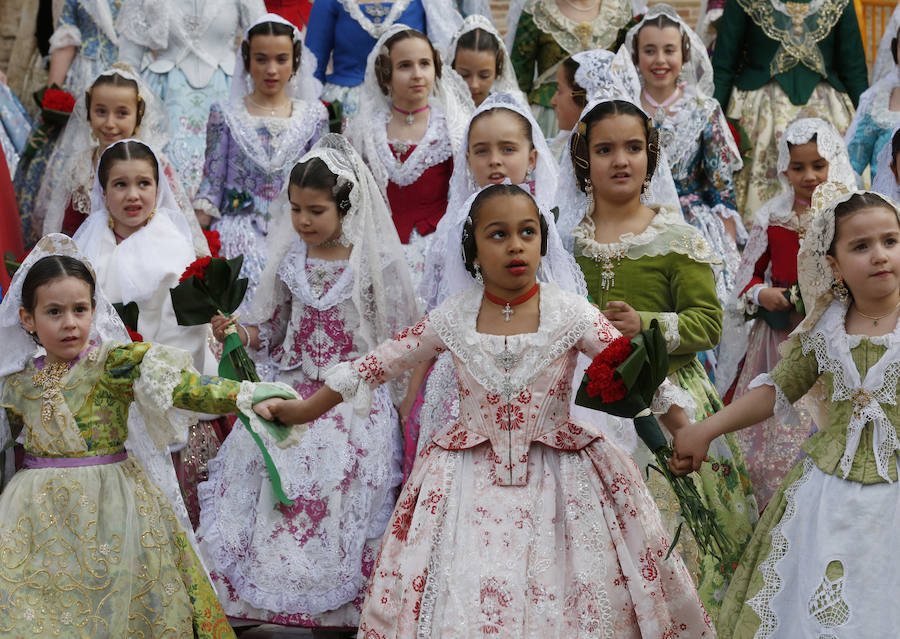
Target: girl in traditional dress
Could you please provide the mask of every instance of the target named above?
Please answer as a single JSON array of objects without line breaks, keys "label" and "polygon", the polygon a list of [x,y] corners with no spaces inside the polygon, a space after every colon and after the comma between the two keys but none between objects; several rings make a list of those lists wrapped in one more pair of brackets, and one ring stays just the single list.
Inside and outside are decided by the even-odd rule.
[{"label": "girl in traditional dress", "polygon": [[[699,231],[685,223],[681,212],[666,205],[642,205],[641,196],[657,161],[658,132],[641,109],[627,100],[607,100],[589,104],[573,135],[570,150],[574,172],[570,188],[586,213],[574,233],[576,259],[585,275],[590,296],[617,329],[631,337],[655,319],[660,323],[669,351],[669,379],[689,393],[696,405],[690,417],[703,418],[721,408],[722,403],[695,354],[717,345],[721,334],[722,317],[711,266],[719,260]],[[682,554],[699,573],[699,593],[713,619],[719,610],[732,568],[757,519],[756,507],[740,448],[732,436],[718,440],[711,454],[714,462],[697,481],[698,489],[731,543],[732,556],[717,558],[708,553],[699,556],[690,531],[682,530]],[[657,473],[649,473],[648,484],[672,532],[682,517],[668,485]],[[629,448],[642,469],[652,458],[646,446],[630,435]]]},{"label": "girl in traditional dress", "polygon": [[889,143],[884,145],[879,153],[877,163],[879,173],[873,181],[872,190],[888,197],[894,201],[900,201],[900,178],[898,178],[898,172],[900,152],[900,123],[892,131]]},{"label": "girl in traditional dress", "polygon": [[872,86],[860,95],[858,107],[845,137],[848,151],[854,170],[861,175],[869,166],[873,185],[879,169],[877,159],[881,149],[890,144],[891,131],[900,123],[900,67],[898,67],[898,36],[900,36],[900,8],[896,8],[885,28],[883,37],[879,44],[872,76]]},{"label": "girl in traditional dress", "polygon": [[[309,399],[292,403],[277,415],[288,422],[308,422],[343,400],[367,406],[374,388],[443,351],[450,350],[459,375],[460,420],[446,423],[418,458],[389,524],[363,609],[360,635],[384,639],[417,636],[593,637],[603,633],[618,637],[664,636],[675,632],[695,638],[714,634],[678,554],[666,558],[668,536],[639,473],[629,456],[588,423],[570,422],[571,379],[578,351],[593,357],[620,333],[583,297],[563,291],[553,283],[536,283],[548,226],[532,197],[516,185],[491,185],[469,199],[456,227],[458,242],[446,256],[451,296],[422,320],[355,361],[342,363],[327,373],[325,386]],[[684,411],[672,402],[687,400],[669,383],[661,387],[654,405],[670,428],[689,427]]]},{"label": "girl in traditional dress", "polygon": [[[368,68],[367,61],[377,42],[392,27],[401,24],[426,34],[439,50],[444,51],[462,22],[453,2],[441,0],[393,0],[389,2],[359,2],[355,0],[320,0],[313,4],[305,43],[319,61],[314,76],[325,85],[321,97],[326,102],[340,102],[345,117],[352,118],[358,111],[362,94],[361,88]],[[326,75],[329,65],[332,60],[330,72]]]},{"label": "girl in traditional dress", "polygon": [[130,341],[116,313],[96,285],[90,265],[68,237],[54,233],[43,238],[19,268],[0,309],[0,326],[4,355],[0,368],[0,450],[18,436],[25,441],[25,468],[11,477],[13,455],[7,454],[3,468],[6,485],[0,497],[0,552],[7,560],[0,567],[0,580],[5,594],[0,606],[0,629],[6,635],[35,638],[55,634],[68,636],[235,637],[191,543],[192,535],[175,514],[183,510],[166,448],[185,438],[184,426],[172,408],[218,412],[242,411],[256,426],[262,426],[251,405],[262,412],[265,397],[293,395],[287,389],[201,376],[192,368],[189,355],[178,349]]},{"label": "girl in traditional dress", "polygon": [[717,38],[712,60],[715,77],[715,96],[728,118],[736,120],[748,135],[753,146],[752,154],[735,178],[736,202],[745,222],[751,224],[757,211],[780,190],[776,167],[778,139],[788,124],[803,112],[805,117],[817,117],[830,122],[842,133],[849,127],[854,108],[867,85],[867,67],[854,5],[849,0],[785,3],[780,0],[727,0],[722,17],[717,26]]},{"label": "girl in traditional dress", "polygon": [[803,636],[893,637],[900,622],[900,612],[895,601],[898,560],[891,551],[898,542],[896,519],[900,494],[897,463],[897,415],[900,293],[900,223],[897,205],[872,192],[847,193],[840,185],[822,184],[814,195],[814,215],[797,257],[801,291],[809,312],[783,348],[784,358],[772,371],[754,380],[754,389],[710,418],[675,434],[675,454],[670,464],[675,472],[700,467],[710,439],[763,421],[775,414],[786,423],[796,418],[792,404],[812,389],[818,431],[802,445],[807,457],[795,463],[764,512],[731,583],[719,619],[720,637]]},{"label": "girl in traditional dress", "polygon": [[267,12],[262,0],[220,0],[197,2],[123,0],[116,24],[120,35],[119,57],[145,77],[148,83],[161,99],[168,113],[171,136],[165,150],[187,192],[193,197],[203,174],[206,124],[211,104],[228,93],[235,56],[235,43],[246,28]]},{"label": "girl in traditional dress", "polygon": [[654,123],[660,130],[660,140],[667,154],[686,221],[700,230],[724,263],[717,273],[716,286],[720,302],[724,305],[731,295],[740,260],[737,244],[746,242],[747,234],[735,204],[733,174],[742,167],[741,157],[718,103],[713,97],[713,72],[707,53],[700,39],[668,4],[659,4],[649,9],[642,21],[628,32],[624,44],[642,77],[641,105],[654,117]]},{"label": "girl in traditional dress", "polygon": [[[833,126],[819,119],[801,119],[791,123],[779,141],[778,169],[783,191],[758,211],[738,272],[734,292],[725,307],[726,317],[717,376],[717,389],[728,402],[745,394],[758,375],[772,370],[781,359],[778,348],[804,317],[789,300],[792,285],[797,298],[797,255],[802,237],[808,230],[812,195],[815,188],[824,181],[839,182],[849,189],[855,188],[856,177],[841,138]],[[800,422],[788,425],[772,419],[754,428],[734,433],[742,448],[760,509],[764,508],[795,461],[812,425],[811,417],[806,410],[799,409]],[[748,317],[754,320],[747,334]]]},{"label": "girl in traditional dress", "polygon": [[450,177],[453,170],[453,155],[461,144],[465,127],[473,108],[468,88],[455,71],[443,65],[434,45],[423,33],[400,24],[385,31],[370,54],[359,114],[348,124],[347,134],[371,170],[389,205],[394,223],[406,254],[415,285],[421,279],[428,245],[439,221],[446,211]]},{"label": "girl in traditional dress", "polygon": [[[260,472],[264,462],[248,432],[239,429],[230,435],[211,467],[210,481],[202,486],[202,549],[228,615],[296,626],[356,628],[371,569],[400,484],[400,430],[394,404],[401,401],[407,386],[399,384],[389,394],[387,386],[375,391],[372,405],[360,413],[352,403],[341,404],[314,422],[300,446],[272,451],[274,463],[279,467],[285,493],[296,505],[272,507],[270,492]],[[329,133],[294,167],[287,187],[291,209],[273,238],[267,267],[254,302],[255,324],[239,327],[240,337],[272,359],[278,380],[289,384],[302,395],[310,396],[323,385],[325,372],[340,362],[353,360],[416,319],[416,303],[405,260],[380,191],[357,153],[342,136]],[[219,317],[215,322],[219,339],[228,320]]]},{"label": "girl in traditional dress", "polygon": [[638,6],[644,4],[638,0],[597,0],[581,4],[565,0],[528,0],[523,3],[512,3],[508,17],[509,33],[514,35],[513,41],[507,43],[521,90],[527,95],[537,119],[545,135],[550,138],[558,133],[556,116],[550,101],[556,91],[556,75],[558,68],[564,59],[578,52],[596,49],[613,49],[617,44],[619,32],[638,11]]},{"label": "girl in traditional dress", "polygon": [[472,99],[477,108],[490,94],[500,92],[512,94],[527,104],[526,98],[519,90],[508,52],[500,34],[489,19],[479,14],[475,14],[466,18],[460,28],[454,35],[446,52],[443,57],[468,85]]},{"label": "girl in traditional dress", "polygon": [[209,224],[220,233],[222,256],[230,258],[243,255],[242,275],[248,277],[249,284],[242,308],[248,308],[265,264],[266,236],[277,223],[273,219],[274,203],[296,161],[327,131],[328,120],[326,108],[310,94],[301,94],[304,87],[310,88],[312,78],[300,78],[302,42],[295,27],[276,14],[267,14],[245,32],[232,76],[230,101],[213,103],[209,113],[204,175],[193,203],[202,224]]},{"label": "girl in traditional dress", "polygon": [[[127,64],[117,63],[96,77],[90,86],[78,99],[64,131],[50,159],[37,199],[33,221],[42,221],[44,234],[59,232],[72,236],[86,220],[91,211],[91,194],[99,158],[105,149],[119,140],[138,138],[157,149],[164,146],[168,137],[167,116],[157,97]],[[208,247],[199,227],[190,202],[173,167],[164,156],[159,156],[161,173],[171,190],[191,230],[193,244],[198,255],[208,255]]]}]

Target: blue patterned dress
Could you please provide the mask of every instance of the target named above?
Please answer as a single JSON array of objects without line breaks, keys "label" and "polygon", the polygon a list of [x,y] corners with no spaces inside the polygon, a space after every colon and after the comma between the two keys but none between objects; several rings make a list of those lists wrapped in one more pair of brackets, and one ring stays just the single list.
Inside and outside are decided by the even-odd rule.
[{"label": "blue patterned dress", "polygon": [[900,123],[900,111],[893,111],[889,108],[892,91],[898,86],[896,67],[890,76],[880,81],[864,92],[860,98],[859,106],[845,140],[851,163],[855,171],[860,175],[869,165],[873,181],[877,173],[878,155],[884,146],[890,143],[892,130]]},{"label": "blue patterned dress", "polygon": [[32,121],[24,107],[17,97],[7,85],[0,83],[0,146],[5,157],[10,175],[14,174],[22,151],[26,145],[28,134],[32,126]]}]

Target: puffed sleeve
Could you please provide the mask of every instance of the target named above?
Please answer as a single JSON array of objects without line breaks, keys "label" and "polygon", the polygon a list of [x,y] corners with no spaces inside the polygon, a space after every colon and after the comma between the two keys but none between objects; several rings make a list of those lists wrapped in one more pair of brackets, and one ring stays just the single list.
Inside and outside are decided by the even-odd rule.
[{"label": "puffed sleeve", "polygon": [[52,35],[49,40],[49,52],[52,53],[58,49],[70,46],[80,47],[82,40],[82,35],[78,18],[78,0],[66,0]]},{"label": "puffed sleeve", "polygon": [[316,55],[317,65],[314,75],[323,84],[326,80],[326,70],[334,48],[335,26],[340,8],[334,0],[316,0],[312,5],[305,41],[306,46]]},{"label": "puffed sleeve", "polygon": [[749,385],[750,389],[766,385],[774,386],[776,392],[775,417],[785,424],[799,424],[800,421],[792,405],[807,393],[817,381],[820,375],[818,363],[814,350],[804,353],[800,338],[791,338],[787,355],[783,357],[771,372],[758,375]]},{"label": "puffed sleeve", "polygon": [[399,333],[395,337],[380,344],[374,350],[352,362],[343,362],[330,369],[325,375],[325,384],[333,390],[341,394],[344,400],[352,403],[356,412],[361,415],[369,414],[373,389],[419,364],[435,357],[446,350],[446,346],[432,326],[428,315],[413,326],[405,329]]},{"label": "puffed sleeve", "polygon": [[221,217],[222,202],[224,197],[230,142],[230,133],[222,112],[221,104],[215,103],[210,106],[210,113],[207,124],[206,150],[203,175],[194,202],[194,207],[216,218]]}]

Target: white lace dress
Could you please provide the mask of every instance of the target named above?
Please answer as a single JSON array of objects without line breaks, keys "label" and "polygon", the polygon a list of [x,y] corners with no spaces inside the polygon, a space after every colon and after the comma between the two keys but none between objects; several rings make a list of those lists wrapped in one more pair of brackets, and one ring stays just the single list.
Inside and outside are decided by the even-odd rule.
[{"label": "white lace dress", "polygon": [[[310,626],[357,626],[363,597],[381,537],[394,504],[399,475],[400,426],[386,387],[375,391],[370,411],[359,417],[349,403],[339,405],[311,424],[300,445],[270,450],[292,508],[275,504],[263,460],[246,429],[234,429],[210,466],[210,480],[201,486],[201,546],[224,608],[230,616],[264,620],[279,624]],[[260,335],[276,368],[278,381],[286,382],[306,398],[321,387],[327,370],[340,362],[355,359],[362,353],[357,339],[360,319],[350,298],[353,276],[348,262],[307,259],[303,244],[299,242],[279,266],[279,303],[271,320],[260,327]]]},{"label": "white lace dress", "polygon": [[479,334],[475,329],[483,289],[476,286],[453,296],[424,319],[358,360],[342,364],[328,374],[327,384],[361,407],[376,387],[414,365],[449,349],[459,373],[460,420],[447,425],[420,455],[393,514],[375,567],[360,626],[360,636],[373,639],[419,637],[465,638],[477,636],[509,637],[714,637],[714,632],[678,553],[665,558],[669,540],[639,472],[629,456],[590,425],[569,420],[572,373],[579,350],[593,357],[619,334],[588,302],[551,284],[541,284],[540,327],[536,333],[507,336]]}]

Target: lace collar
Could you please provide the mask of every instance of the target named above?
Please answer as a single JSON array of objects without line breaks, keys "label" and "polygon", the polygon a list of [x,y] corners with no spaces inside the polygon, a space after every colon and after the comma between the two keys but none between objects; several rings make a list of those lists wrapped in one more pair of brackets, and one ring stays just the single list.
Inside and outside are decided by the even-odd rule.
[{"label": "lace collar", "polygon": [[303,240],[297,239],[294,247],[285,257],[278,269],[278,275],[291,292],[302,303],[319,311],[326,310],[349,299],[352,292],[353,278],[353,269],[348,261],[341,261],[327,262],[319,260],[314,261],[345,268],[334,284],[318,298],[311,288],[306,268],[309,261],[307,257],[307,248]]},{"label": "lace collar", "polygon": [[443,162],[452,156],[453,149],[443,112],[437,104],[432,102],[427,126],[423,137],[415,143],[415,148],[404,162],[400,162],[391,150],[387,136],[387,124],[391,116],[390,111],[384,111],[382,115],[382,123],[376,123],[373,129],[374,142],[381,162],[387,173],[389,180],[402,187],[411,185],[418,180],[427,169]]},{"label": "lace collar", "polygon": [[575,254],[584,256],[597,261],[605,262],[609,255],[619,255],[634,260],[647,256],[658,256],[674,252],[685,255],[699,263],[718,264],[722,261],[713,251],[711,246],[699,232],[684,221],[680,212],[666,205],[651,205],[657,212],[645,230],[639,233],[627,233],[620,236],[618,242],[602,244],[594,240],[596,228],[590,215],[586,215],[572,234],[575,240]]},{"label": "lace collar", "polygon": [[900,82],[896,81],[896,76],[895,81],[888,83],[883,88],[877,87],[873,87],[875,90],[872,100],[870,115],[875,124],[882,129],[893,130],[900,121],[900,111],[894,111],[889,108],[891,95],[894,89],[900,86]]},{"label": "lace collar", "polygon": [[[294,99],[290,117],[283,118],[250,115],[242,99],[235,103],[223,104],[222,113],[232,137],[246,156],[267,174],[284,172],[298,158],[305,152],[309,141],[317,132],[322,122],[327,116],[323,105],[319,102],[311,103]],[[268,145],[265,144],[260,133],[264,129],[268,134]]]},{"label": "lace collar", "polygon": [[551,35],[564,52],[570,55],[582,51],[594,49],[609,49],[615,44],[620,30],[631,17],[631,1],[617,0],[603,0],[600,5],[600,9],[593,21],[579,23],[565,16],[560,10],[555,0],[536,0],[532,7],[534,24],[542,31]]},{"label": "lace collar", "polygon": [[[851,401],[853,409],[847,428],[845,451],[839,465],[846,478],[850,471],[863,429],[870,421],[873,426],[872,442],[878,474],[889,482],[888,463],[900,446],[894,426],[881,405],[895,406],[897,402],[897,388],[900,377],[900,321],[891,333],[878,339],[888,348],[874,365],[870,366],[863,380],[851,356],[851,339],[844,330],[848,306],[835,299],[809,333],[799,333],[803,354],[814,352],[820,372],[832,372],[833,382],[832,402]],[[861,339],[855,336],[854,341],[857,345]]]},{"label": "lace collar", "polygon": [[[397,0],[393,3],[389,12],[385,15],[383,15],[381,20],[376,23],[371,20],[362,10],[360,4],[355,0],[339,0],[341,5],[350,17],[354,19],[373,39],[378,40],[385,31],[394,24],[401,14],[405,11],[411,0]],[[382,2],[374,2],[371,4],[387,4]]]},{"label": "lace collar", "polygon": [[526,388],[557,359],[568,351],[598,318],[599,312],[583,298],[559,289],[554,283],[540,283],[540,320],[538,332],[508,336],[478,334],[476,327],[484,290],[481,286],[475,285],[449,298],[430,314],[431,322],[439,336],[480,385],[490,393],[508,400]]}]

